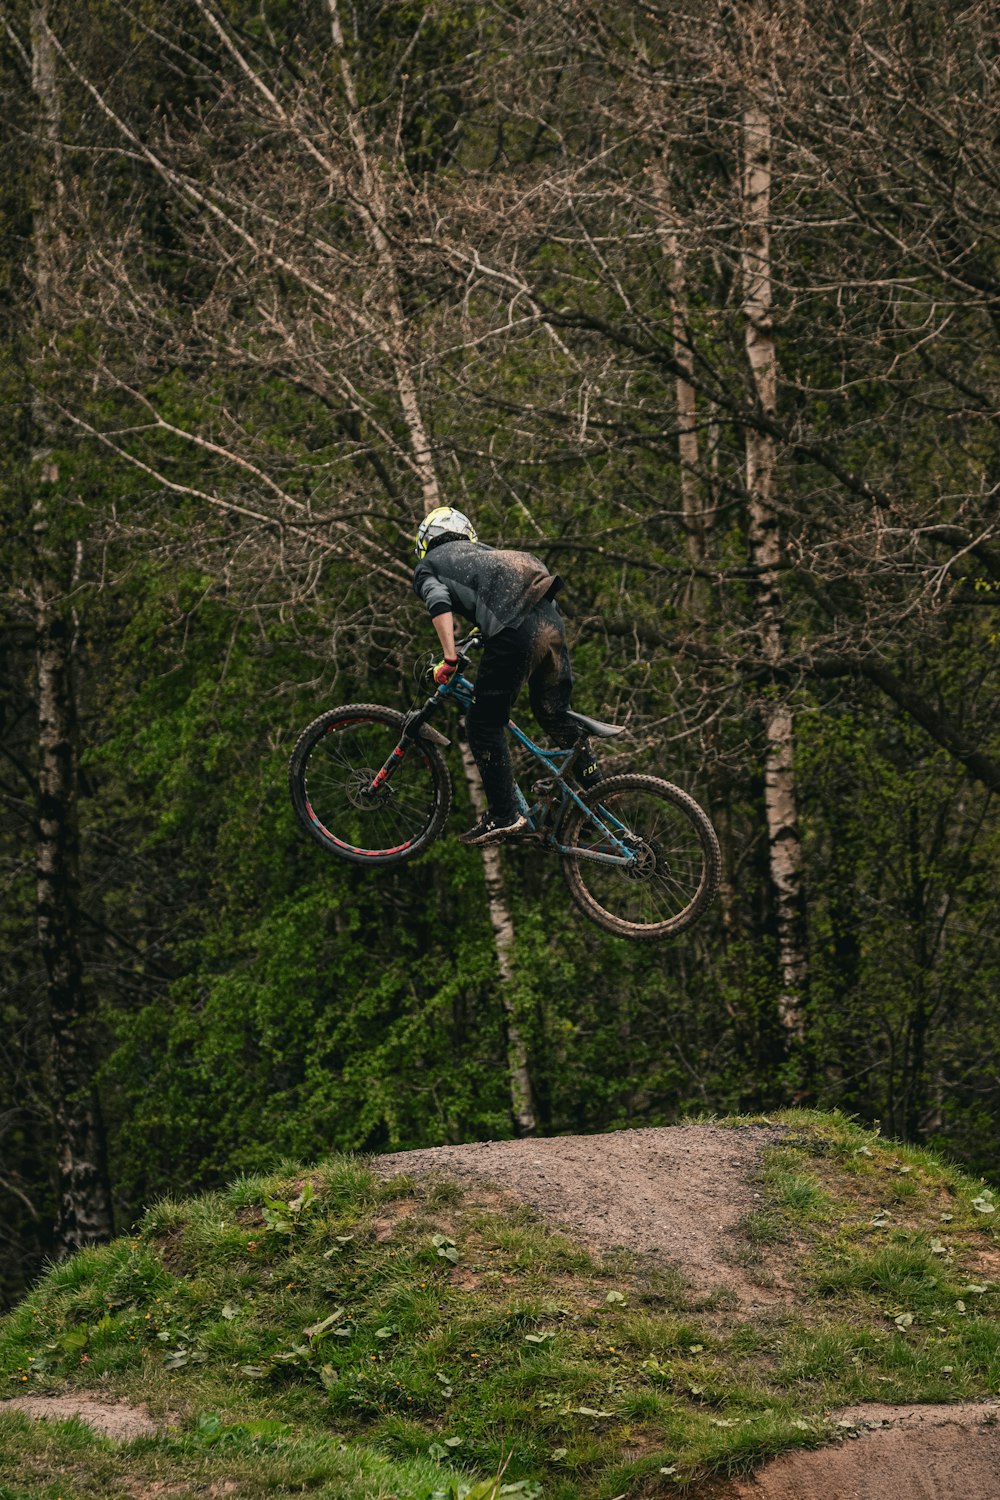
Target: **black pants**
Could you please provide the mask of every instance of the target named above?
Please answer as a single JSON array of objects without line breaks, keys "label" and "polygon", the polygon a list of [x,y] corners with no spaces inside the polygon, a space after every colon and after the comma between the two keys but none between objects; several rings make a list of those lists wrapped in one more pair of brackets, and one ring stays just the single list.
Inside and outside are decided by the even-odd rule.
[{"label": "black pants", "polygon": [[552,601],[542,601],[522,621],[497,633],[487,641],[477,676],[474,702],[467,716],[468,741],[481,775],[490,811],[503,824],[515,817],[514,779],[505,729],[516,697],[527,679],[531,708],[538,722],[557,747],[569,749],[579,738],[579,729],[566,716],[572,692],[572,675],[561,615]]}]

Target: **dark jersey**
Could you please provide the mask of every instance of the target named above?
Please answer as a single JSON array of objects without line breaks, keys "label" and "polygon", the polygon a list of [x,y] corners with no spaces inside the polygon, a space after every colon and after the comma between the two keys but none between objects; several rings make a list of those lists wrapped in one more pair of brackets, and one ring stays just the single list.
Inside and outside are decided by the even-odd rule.
[{"label": "dark jersey", "polygon": [[541,599],[551,598],[561,586],[561,579],[550,574],[541,560],[526,552],[498,549],[464,540],[442,542],[415,566],[413,589],[426,605],[432,618],[446,612],[453,612],[476,624],[487,639],[507,627],[518,624]]}]

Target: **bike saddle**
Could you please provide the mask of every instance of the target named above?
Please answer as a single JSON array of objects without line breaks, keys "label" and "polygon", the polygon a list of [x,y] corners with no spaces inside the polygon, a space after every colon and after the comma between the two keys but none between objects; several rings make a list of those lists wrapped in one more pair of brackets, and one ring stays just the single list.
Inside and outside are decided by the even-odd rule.
[{"label": "bike saddle", "polygon": [[617,726],[602,722],[573,711],[567,711],[566,716],[571,721],[580,726],[585,733],[600,738],[607,738],[616,736],[626,732],[625,726]]}]

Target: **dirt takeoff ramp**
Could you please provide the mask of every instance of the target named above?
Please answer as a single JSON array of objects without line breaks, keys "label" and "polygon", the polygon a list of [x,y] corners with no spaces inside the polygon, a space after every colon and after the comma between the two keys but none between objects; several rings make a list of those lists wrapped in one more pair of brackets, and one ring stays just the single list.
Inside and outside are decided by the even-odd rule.
[{"label": "dirt takeoff ramp", "polygon": [[751,1283],[731,1258],[737,1224],[755,1205],[755,1179],[762,1149],[781,1140],[783,1128],[763,1125],[734,1128],[700,1125],[625,1130],[604,1135],[474,1143],[398,1153],[373,1158],[370,1164],[380,1175],[440,1175],[487,1184],[536,1210],[551,1225],[563,1229],[595,1252],[625,1249],[647,1256],[681,1273],[697,1295],[706,1296],[724,1286],[734,1291],[746,1308],[773,1302],[775,1293]]},{"label": "dirt takeoff ramp", "polygon": [[771,1462],[750,1479],[737,1481],[716,1492],[712,1500],[1000,1500],[1000,1405],[962,1404],[933,1406],[857,1407],[836,1415],[855,1424],[851,1440],[819,1450],[788,1453]]}]

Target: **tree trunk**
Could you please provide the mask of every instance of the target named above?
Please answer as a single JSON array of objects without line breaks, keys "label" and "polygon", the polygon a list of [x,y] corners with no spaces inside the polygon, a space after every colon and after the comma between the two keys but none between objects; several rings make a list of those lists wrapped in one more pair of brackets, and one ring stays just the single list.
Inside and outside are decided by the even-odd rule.
[{"label": "tree trunk", "polygon": [[426,510],[441,504],[434,458],[406,345],[405,318],[394,251],[388,235],[388,201],[378,159],[369,149],[354,77],[345,48],[337,0],[327,0],[331,29],[347,106],[347,125],[356,160],[360,183],[359,200],[364,227],[375,255],[385,300],[384,346],[392,365],[399,399],[410,442],[414,467],[420,482]]},{"label": "tree trunk", "polygon": [[[804,1004],[808,975],[802,885],[802,861],[794,762],[794,719],[790,708],[776,699],[766,701],[765,801],[770,875],[776,912],[780,1019],[790,1040],[801,1040],[804,1027]],[[746,350],[758,405],[765,418],[776,414],[777,370],[773,333],[769,214],[771,175],[770,119],[764,110],[750,104],[743,115],[743,277]],[[757,570],[757,630],[764,660],[777,670],[784,660],[783,603],[780,584],[781,540],[775,504],[776,456],[774,437],[753,425],[746,426],[746,480],[749,499],[749,558]]]},{"label": "tree trunk", "polygon": [[78,740],[74,671],[74,624],[60,576],[60,548],[50,534],[60,501],[58,466],[51,454],[56,435],[41,397],[43,348],[53,324],[63,260],[59,98],[55,56],[48,25],[48,6],[43,0],[31,10],[32,82],[38,112],[40,145],[37,158],[33,242],[35,387],[32,416],[36,446],[31,465],[33,483],[32,522],[35,550],[33,592],[38,716],[37,907],[37,938],[46,976],[48,1067],[57,1138],[58,1217],[55,1234],[57,1252],[65,1253],[112,1236],[113,1218],[102,1117],[93,1083],[92,1010],[84,979],[79,930]]},{"label": "tree trunk", "polygon": [[[405,320],[394,248],[386,231],[389,205],[378,159],[368,146],[354,75],[346,51],[337,0],[326,0],[347,110],[347,123],[358,172],[360,212],[378,270],[384,298],[384,347],[393,368],[400,407],[426,509],[438,508],[442,502],[433,452],[424,419],[406,341]],[[500,979],[500,996],[505,1015],[512,1114],[518,1135],[529,1135],[537,1128],[526,1048],[513,1016],[511,995],[514,930],[498,849],[486,846],[481,851]],[[478,816],[487,809],[479,773],[467,744],[462,742],[462,755],[470,796]]]},{"label": "tree trunk", "polygon": [[[694,360],[689,323],[684,262],[677,234],[676,217],[671,205],[666,163],[658,156],[650,166],[658,235],[669,278],[674,358],[679,370],[675,383],[682,514],[688,558],[694,570],[701,568],[705,561],[707,520],[703,500],[704,490],[699,474],[699,452],[696,393],[694,383]],[[693,570],[685,603],[700,622],[706,618],[708,604],[706,582]]]},{"label": "tree trunk", "polygon": [[[711,619],[712,598],[707,579],[702,576],[712,522],[711,509],[706,503],[706,485],[701,474],[696,391],[694,382],[694,355],[687,298],[685,266],[677,229],[677,218],[671,203],[666,160],[658,155],[650,166],[658,238],[669,276],[674,361],[679,369],[675,385],[682,520],[688,557],[692,570],[682,601],[692,620],[695,633],[706,639]],[[726,786],[719,786],[716,724],[708,727],[704,752],[709,773],[712,816],[720,841],[723,862],[718,895],[725,938],[734,938],[736,928],[733,880],[733,844]]]},{"label": "tree trunk", "polygon": [[93,1080],[92,1010],[85,987],[79,933],[78,759],[72,628],[64,607],[50,595],[51,579],[36,582],[36,661],[39,720],[37,876],[37,934],[47,980],[47,1005],[50,1034],[50,1065],[58,1146],[59,1207],[55,1242],[63,1254],[110,1237],[114,1233],[103,1123]]},{"label": "tree trunk", "polygon": [[[504,1010],[512,1116],[517,1134],[523,1136],[533,1135],[537,1127],[532,1085],[526,1047],[515,1018],[511,996],[513,973],[514,926],[504,878],[499,846],[486,845],[481,850],[483,860],[490,920],[493,931],[500,978],[500,994]],[[461,750],[466,780],[476,817],[485,813],[487,804],[478,769],[467,742],[462,739]]]}]

